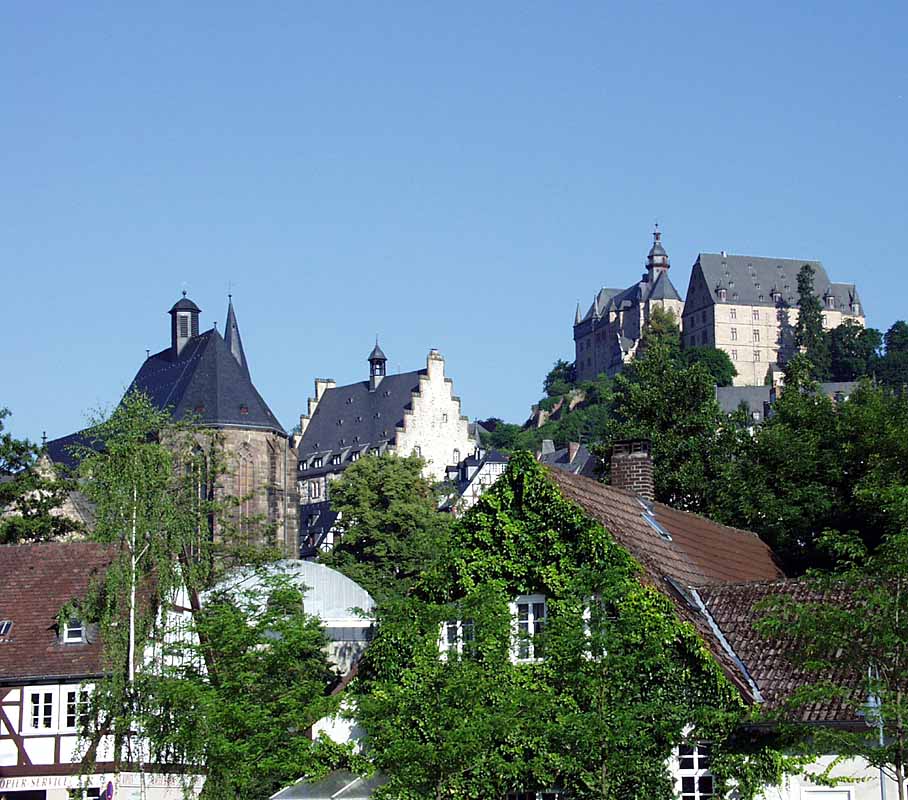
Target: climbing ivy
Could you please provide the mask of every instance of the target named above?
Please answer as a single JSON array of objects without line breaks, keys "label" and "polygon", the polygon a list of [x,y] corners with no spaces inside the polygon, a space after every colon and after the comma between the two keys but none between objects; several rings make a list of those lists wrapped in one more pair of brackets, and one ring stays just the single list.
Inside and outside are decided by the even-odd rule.
[{"label": "climbing ivy", "polygon": [[[377,766],[390,776],[381,796],[405,798],[502,798],[509,792],[560,787],[572,798],[671,798],[673,791],[669,763],[675,747],[684,740],[712,742],[714,770],[721,791],[736,787],[741,798],[753,797],[762,785],[776,783],[793,765],[772,738],[742,735],[750,711],[689,624],[679,619],[669,598],[648,583],[638,564],[602,526],[565,498],[528,453],[513,456],[506,473],[453,528],[450,541],[411,593],[380,608],[378,635],[367,652],[356,687],[359,722],[368,732],[369,750]],[[545,594],[548,606],[544,632],[533,644],[544,649],[544,657],[525,663],[513,662],[512,598],[525,594]],[[447,620],[461,620],[462,647],[439,655],[440,633]]]}]

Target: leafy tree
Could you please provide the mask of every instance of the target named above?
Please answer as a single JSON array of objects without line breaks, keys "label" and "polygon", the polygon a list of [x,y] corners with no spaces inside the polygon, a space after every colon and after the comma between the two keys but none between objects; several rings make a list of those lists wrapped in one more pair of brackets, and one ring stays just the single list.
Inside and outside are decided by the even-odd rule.
[{"label": "leafy tree", "polygon": [[661,343],[668,347],[673,354],[677,354],[681,346],[681,338],[678,320],[673,311],[655,305],[652,309],[649,319],[644,326],[638,351],[638,357],[644,354],[649,347],[657,343]]},{"label": "leafy tree", "polygon": [[842,757],[862,757],[873,767],[881,768],[897,785],[899,800],[905,800],[908,765],[908,697],[904,688],[908,685],[908,534],[908,494],[903,486],[896,490],[870,494],[870,499],[890,505],[903,526],[897,533],[887,535],[875,552],[869,552],[863,541],[853,536],[828,534],[824,543],[835,551],[838,568],[830,573],[813,572],[800,586],[767,601],[758,629],[785,642],[782,649],[807,678],[788,701],[786,711],[798,711],[809,705],[825,702],[841,709],[841,717],[857,720],[863,717],[867,726],[813,726],[808,735],[817,752],[835,753]]},{"label": "leafy tree", "polygon": [[51,466],[40,461],[40,448],[27,440],[17,439],[4,430],[3,420],[11,414],[8,409],[0,408],[0,544],[54,540],[81,530],[80,524],[59,512],[73,486],[73,482],[57,475]]},{"label": "leafy tree", "polygon": [[887,331],[884,338],[885,342],[885,354],[877,361],[875,373],[880,382],[899,391],[903,391],[908,384],[908,323],[900,320],[894,323]]},{"label": "leafy tree", "polygon": [[417,456],[402,457],[386,454],[377,456],[365,456],[349,467],[331,486],[331,508],[339,514],[337,526],[339,540],[332,549],[319,557],[322,563],[339,570],[358,583],[379,600],[406,592],[438,550],[443,546],[451,516],[438,513],[439,495],[422,473],[424,462]]},{"label": "leafy tree", "polygon": [[908,486],[908,399],[864,381],[845,403],[825,396],[809,378],[810,366],[801,355],[789,364],[789,381],[773,408],[773,414],[749,437],[740,437],[723,478],[726,501],[718,503],[711,512],[717,519],[758,532],[780,557],[788,572],[799,573],[812,566],[830,566],[829,555],[819,546],[824,530],[857,535],[872,552],[884,535],[897,533],[897,521],[880,504],[867,501],[867,489],[891,489]]},{"label": "leafy tree", "polygon": [[575,368],[573,364],[563,360],[559,359],[554,365],[544,380],[543,389],[547,397],[554,397],[563,395],[568,393],[575,383]]},{"label": "leafy tree", "polygon": [[350,750],[323,737],[312,740],[306,733],[315,721],[338,710],[338,697],[327,692],[336,679],[324,652],[326,641],[319,619],[304,613],[301,590],[278,572],[259,572],[259,581],[247,590],[219,588],[207,596],[203,608],[194,615],[191,636],[176,637],[166,649],[162,670],[140,673],[138,689],[141,699],[141,727],[152,744],[151,759],[154,763],[178,764],[190,772],[205,772],[202,800],[232,800],[239,797],[264,799],[302,776],[313,778],[349,760]]},{"label": "leafy tree", "polygon": [[702,346],[685,348],[681,353],[682,364],[689,366],[700,364],[708,371],[717,386],[732,386],[734,378],[737,374],[736,368],[726,352],[717,348]]},{"label": "leafy tree", "polygon": [[725,420],[716,402],[713,378],[702,365],[684,366],[676,359],[670,345],[656,343],[648,348],[645,357],[636,359],[614,380],[614,397],[610,418],[606,423],[602,444],[594,449],[604,463],[608,463],[611,446],[615,441],[626,439],[649,439],[652,443],[656,498],[678,508],[703,511],[721,504],[713,497],[729,461],[727,437],[722,433]]},{"label": "leafy tree", "polygon": [[848,318],[840,325],[825,333],[830,361],[829,379],[836,381],[852,381],[872,374],[882,342],[882,337],[879,331],[871,328],[867,329]]},{"label": "leafy tree", "polygon": [[[745,798],[765,781],[778,779],[779,759],[738,757],[730,736],[746,710],[689,625],[679,622],[669,598],[641,580],[640,568],[600,525],[563,497],[529,453],[517,453],[503,476],[453,528],[450,544],[409,595],[380,610],[378,634],[364,657],[357,687],[358,719],[368,733],[371,759],[390,776],[381,797],[450,798],[502,797],[508,792],[560,787],[576,798],[673,797],[667,759],[691,723],[691,739],[706,738],[715,743],[720,782],[734,774]],[[510,603],[516,595],[545,594],[548,609],[544,627],[529,640],[523,653],[537,659],[521,662],[512,657],[528,639],[514,633]],[[439,656],[439,635],[453,646]]]},{"label": "leafy tree", "polygon": [[797,278],[799,314],[795,330],[794,344],[806,354],[812,366],[812,376],[818,380],[825,380],[829,372],[829,357],[824,334],[822,310],[821,302],[814,289],[814,281],[815,271],[811,265],[805,263],[799,271]]}]

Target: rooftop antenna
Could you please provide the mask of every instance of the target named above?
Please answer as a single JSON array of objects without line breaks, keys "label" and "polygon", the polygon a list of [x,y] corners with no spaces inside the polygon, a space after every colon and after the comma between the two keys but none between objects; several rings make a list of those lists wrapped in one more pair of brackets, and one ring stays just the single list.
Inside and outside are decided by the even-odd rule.
[{"label": "rooftop antenna", "polygon": [[42,431],[42,448],[45,448],[47,443],[47,436],[46,431]]},{"label": "rooftop antenna", "polygon": [[145,349],[146,355],[146,359],[150,357],[150,349],[148,348]]}]

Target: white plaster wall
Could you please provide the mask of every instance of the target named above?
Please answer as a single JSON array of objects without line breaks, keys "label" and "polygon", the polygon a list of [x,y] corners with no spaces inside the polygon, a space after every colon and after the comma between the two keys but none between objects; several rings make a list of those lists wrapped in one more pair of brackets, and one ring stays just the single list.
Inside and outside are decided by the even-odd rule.
[{"label": "white plaster wall", "polygon": [[[436,351],[431,351],[427,359],[427,375],[420,376],[419,389],[412,399],[412,411],[405,412],[403,428],[397,428],[395,439],[395,452],[401,456],[411,455],[418,446],[421,457],[426,461],[426,476],[437,481],[444,480],[446,466],[460,461],[476,449],[469,435],[467,418],[461,416],[460,401],[453,394],[453,382],[445,378],[443,357]],[[459,450],[459,458],[455,459],[455,450]]]},{"label": "white plaster wall", "polygon": [[26,737],[23,741],[24,748],[32,764],[39,765],[54,764],[55,741],[55,737],[51,736],[44,736],[42,737]]},{"label": "white plaster wall", "polygon": [[[879,771],[869,767],[864,759],[850,759],[833,768],[832,775],[838,778],[847,778],[845,782],[834,787],[818,785],[801,776],[790,776],[781,787],[766,788],[762,796],[766,800],[880,800],[880,790]],[[811,768],[812,773],[822,771],[833,760],[830,755],[818,760]],[[886,782],[887,798],[896,798],[898,790],[895,782],[887,778]]]}]

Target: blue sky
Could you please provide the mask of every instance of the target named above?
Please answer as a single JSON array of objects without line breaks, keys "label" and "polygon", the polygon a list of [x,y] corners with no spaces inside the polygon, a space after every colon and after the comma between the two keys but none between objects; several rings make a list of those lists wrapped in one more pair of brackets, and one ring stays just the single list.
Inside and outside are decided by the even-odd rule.
[{"label": "blue sky", "polygon": [[572,356],[571,323],[577,300],[586,306],[601,285],[627,286],[640,276],[654,219],[660,221],[675,283],[683,294],[699,250],[822,260],[834,281],[857,281],[871,325],[882,327],[908,315],[905,240],[908,181],[907,3],[559,3],[287,2],[7,3],[0,10],[0,312],[5,333],[0,362],[0,404],[15,412],[7,424],[18,436],[63,435],[80,426],[89,410],[116,402],[145,357],[169,342],[167,311],[184,286],[203,310],[202,327],[223,321],[230,282],[255,384],[287,428],[294,424],[318,375],[347,382],[363,378],[376,332],[394,370],[419,368],[431,346],[441,349],[467,415],[524,420],[554,359]]}]

